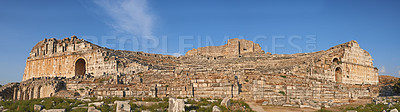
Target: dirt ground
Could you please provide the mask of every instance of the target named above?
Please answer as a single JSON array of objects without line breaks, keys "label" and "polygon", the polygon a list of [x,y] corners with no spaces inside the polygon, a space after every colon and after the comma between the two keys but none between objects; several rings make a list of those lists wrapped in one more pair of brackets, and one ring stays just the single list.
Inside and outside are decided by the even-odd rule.
[{"label": "dirt ground", "polygon": [[360,99],[356,100],[353,100],[355,101],[350,104],[337,107],[327,108],[325,110],[335,111],[336,112],[344,109],[345,108],[352,107],[356,107],[361,105],[365,105],[366,104],[371,103],[371,99]]},{"label": "dirt ground", "polygon": [[[247,102],[252,109],[257,112],[313,112],[318,111],[317,109],[307,108],[298,108],[292,107],[274,106],[263,106],[260,104],[252,102]],[[355,107],[360,105],[364,105],[370,103],[371,103],[371,99],[357,99],[359,100],[355,100],[350,104],[337,107],[325,108],[325,110],[328,110],[336,112],[343,110],[345,108],[351,107]]]}]

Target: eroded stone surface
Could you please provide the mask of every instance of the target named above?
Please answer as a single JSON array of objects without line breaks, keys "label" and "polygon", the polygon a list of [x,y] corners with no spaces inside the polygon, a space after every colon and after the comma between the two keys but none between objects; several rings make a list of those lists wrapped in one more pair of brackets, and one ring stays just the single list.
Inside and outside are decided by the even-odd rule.
[{"label": "eroded stone surface", "polygon": [[101,112],[101,111],[92,106],[93,107],[88,107],[88,112]]},{"label": "eroded stone surface", "polygon": [[41,111],[44,107],[45,106],[41,105],[35,104],[34,107],[34,111]]},{"label": "eroded stone surface", "polygon": [[116,104],[116,112],[130,112],[131,108],[129,102],[130,101],[115,101],[114,104]]},{"label": "eroded stone surface", "polygon": [[168,112],[180,112],[185,111],[185,110],[184,106],[185,108],[184,100],[182,99],[173,98],[169,98],[169,103]]}]

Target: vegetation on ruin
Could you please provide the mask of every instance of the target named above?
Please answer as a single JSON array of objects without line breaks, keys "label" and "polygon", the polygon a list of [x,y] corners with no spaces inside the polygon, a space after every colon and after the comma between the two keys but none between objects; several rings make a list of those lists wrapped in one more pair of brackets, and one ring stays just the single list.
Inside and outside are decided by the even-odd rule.
[{"label": "vegetation on ruin", "polygon": [[[36,99],[28,100],[10,101],[0,101],[0,105],[4,106],[4,108],[10,110],[18,112],[32,112],[34,111],[33,108],[35,104],[39,104],[44,106],[44,109],[65,109],[68,111],[72,111],[72,107],[76,107],[81,104],[87,104],[81,101],[71,99],[67,99],[51,97],[51,98]],[[83,109],[78,109],[81,110],[85,110]],[[75,110],[73,111],[77,111],[79,110]]]},{"label": "vegetation on ruin", "polygon": [[397,83],[393,85],[393,91],[396,93],[400,93],[400,81],[397,82]]},{"label": "vegetation on ruin", "polygon": [[[369,104],[362,105],[354,107],[350,107],[342,108],[338,109],[341,110],[338,112],[346,112],[352,110],[354,110],[358,112],[383,112],[385,110],[387,112],[388,112],[393,109],[395,109],[400,110],[400,104],[394,104],[390,106],[387,105],[389,104],[384,104],[380,103],[380,104],[369,103]],[[335,111],[330,111],[332,110],[328,108],[328,109],[323,108],[317,111],[318,112],[333,112]]]},{"label": "vegetation on ruin", "polygon": [[231,106],[228,107],[228,108],[222,105],[220,105],[222,100],[223,99],[213,99],[218,101],[213,102],[209,102],[208,100],[213,100],[210,98],[201,98],[200,101],[197,102],[189,98],[186,104],[192,104],[191,106],[187,107],[185,107],[185,110],[189,111],[191,110],[195,110],[199,112],[211,112],[213,107],[216,106],[217,106],[224,112],[253,112],[253,111],[249,106],[249,105],[244,102],[245,101],[239,100],[231,100]]},{"label": "vegetation on ruin", "polygon": [[287,94],[283,91],[279,91],[280,94],[285,95]]},{"label": "vegetation on ruin", "polygon": [[[0,105],[7,109],[11,111],[22,112],[34,112],[34,104],[44,105],[44,109],[65,109],[69,112],[87,112],[87,106],[94,106],[92,105],[87,105],[92,102],[104,102],[105,104],[95,108],[104,112],[114,111],[117,105],[107,105],[112,104],[116,101],[125,101],[130,100],[130,104],[131,108],[134,112],[139,112],[143,110],[154,111],[167,111],[169,104],[168,98],[150,98],[152,97],[138,98],[131,97],[129,98],[107,97],[101,100],[94,97],[86,98],[91,100],[90,102],[86,102],[74,99],[68,99],[52,97],[50,98],[34,99],[30,100],[8,101],[0,101]],[[184,103],[192,105],[184,109],[188,111],[192,110],[196,110],[199,112],[212,111],[213,106],[217,106],[224,112],[254,112],[244,101],[240,100],[231,100],[231,106],[227,107],[220,105],[222,100],[222,99],[201,98],[198,102],[192,99],[188,98],[187,102]],[[159,102],[155,104],[148,106],[137,105],[132,103],[137,101],[152,102]],[[209,100],[215,100],[211,102]]]}]

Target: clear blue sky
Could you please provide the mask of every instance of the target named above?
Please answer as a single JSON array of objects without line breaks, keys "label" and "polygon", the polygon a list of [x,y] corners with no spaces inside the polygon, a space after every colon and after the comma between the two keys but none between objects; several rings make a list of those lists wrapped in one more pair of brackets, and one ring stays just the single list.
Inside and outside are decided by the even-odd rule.
[{"label": "clear blue sky", "polygon": [[[362,48],[368,51],[374,59],[374,65],[382,70],[380,74],[387,74],[399,77],[400,68],[400,43],[400,2],[395,0],[378,0],[374,1],[362,0],[334,0],[326,1],[322,0],[306,1],[300,0],[287,1],[281,0],[277,1],[253,0],[234,0],[152,0],[114,1],[99,0],[95,2],[76,0],[45,0],[39,1],[1,0],[0,5],[0,60],[0,84],[11,82],[21,81],[24,70],[26,60],[32,47],[38,42],[46,38],[56,38],[60,39],[74,35],[87,39],[94,43],[111,48],[166,54],[183,54],[192,47],[196,48],[208,45],[221,45],[229,38],[242,38],[255,41],[261,45],[265,51],[281,54],[287,54],[325,50],[333,46],[352,40],[357,40]],[[141,40],[155,39],[159,41],[158,45],[167,47],[159,47],[149,50],[143,49],[155,44],[151,41],[149,46]],[[123,39],[134,38],[131,42]],[[160,43],[167,43],[166,45]]]}]

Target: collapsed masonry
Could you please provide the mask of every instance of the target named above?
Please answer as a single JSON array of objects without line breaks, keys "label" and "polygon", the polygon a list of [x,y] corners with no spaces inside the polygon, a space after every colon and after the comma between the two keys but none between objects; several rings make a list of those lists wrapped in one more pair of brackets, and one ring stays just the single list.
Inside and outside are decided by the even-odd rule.
[{"label": "collapsed masonry", "polygon": [[184,56],[178,57],[173,56],[130,51],[114,50],[98,46],[74,36],[60,40],[54,39],[45,39],[33,47],[27,60],[22,83],[1,87],[0,93],[8,93],[2,95],[5,99],[24,100],[56,96],[71,97],[104,96],[129,97],[196,97],[219,98],[229,97],[251,101],[266,101],[270,104],[277,105],[291,104],[306,105],[321,105],[325,103],[317,103],[330,101],[332,105],[336,104],[345,103],[354,98],[373,97],[378,96],[378,70],[373,65],[372,59],[369,53],[361,48],[356,41],[352,41],[332,47],[328,50],[310,53],[286,54],[265,54],[259,45],[247,40],[239,39],[230,39],[226,45],[205,47],[191,50]]}]

